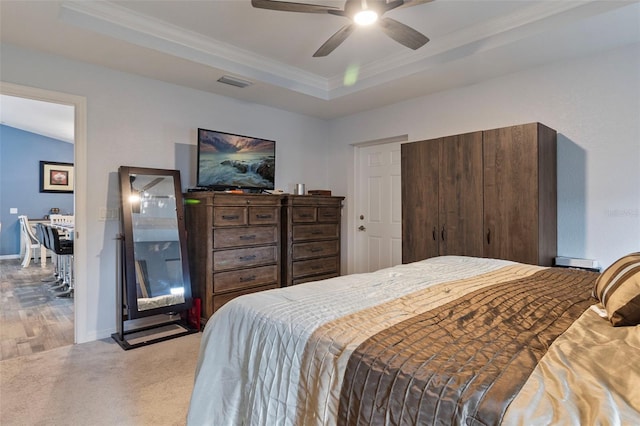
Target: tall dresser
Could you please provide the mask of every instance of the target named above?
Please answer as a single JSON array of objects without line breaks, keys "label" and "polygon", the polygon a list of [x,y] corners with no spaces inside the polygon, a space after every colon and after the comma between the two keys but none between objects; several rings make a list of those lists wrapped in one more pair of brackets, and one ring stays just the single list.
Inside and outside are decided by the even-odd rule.
[{"label": "tall dresser", "polygon": [[192,292],[194,296],[201,299],[202,307],[202,318],[207,319],[225,303],[238,296],[281,286],[281,195],[234,194],[211,192],[192,192],[185,195],[186,208],[185,209],[188,249],[191,271]]},{"label": "tall dresser", "polygon": [[283,260],[283,285],[287,286],[334,277],[340,275],[340,240],[341,212],[343,197],[330,196],[288,195],[283,202],[282,218]]}]

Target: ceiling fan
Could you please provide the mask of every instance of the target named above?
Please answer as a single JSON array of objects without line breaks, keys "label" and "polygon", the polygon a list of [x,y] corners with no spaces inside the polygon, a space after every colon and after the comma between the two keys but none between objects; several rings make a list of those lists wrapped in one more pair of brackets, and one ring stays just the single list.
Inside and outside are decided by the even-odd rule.
[{"label": "ceiling fan", "polygon": [[312,57],[323,57],[328,55],[342,43],[355,29],[357,25],[367,25],[376,23],[383,32],[398,43],[415,50],[421,47],[429,41],[425,35],[406,25],[387,17],[381,17],[385,13],[396,8],[412,6],[433,1],[431,0],[347,0],[343,9],[331,6],[308,4],[274,0],[252,0],[252,7],[280,11],[310,13],[318,13],[329,14],[349,18],[352,22],[344,26],[333,35],[314,53]]}]

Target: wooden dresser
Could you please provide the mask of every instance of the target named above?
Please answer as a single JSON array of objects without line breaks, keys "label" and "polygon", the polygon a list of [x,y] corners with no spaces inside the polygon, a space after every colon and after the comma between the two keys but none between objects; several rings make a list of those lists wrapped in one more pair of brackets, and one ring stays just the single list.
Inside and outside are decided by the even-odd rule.
[{"label": "wooden dresser", "polygon": [[283,199],[282,220],[282,236],[283,286],[287,286],[334,277],[340,275],[340,235],[342,202],[345,197],[328,196],[288,195]]},{"label": "wooden dresser", "polygon": [[185,209],[188,249],[193,297],[200,298],[202,306],[202,318],[207,319],[225,303],[238,296],[281,286],[281,195],[234,194],[211,192],[192,192],[184,195],[186,205]]}]

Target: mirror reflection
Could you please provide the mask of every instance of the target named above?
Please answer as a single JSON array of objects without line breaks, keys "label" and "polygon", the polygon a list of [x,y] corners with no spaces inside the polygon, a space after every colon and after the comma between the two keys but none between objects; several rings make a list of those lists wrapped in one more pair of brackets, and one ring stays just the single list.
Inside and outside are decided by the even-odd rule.
[{"label": "mirror reflection", "polygon": [[130,189],[129,202],[131,218],[137,303],[137,310],[142,311],[185,303],[185,284],[183,276],[183,264],[179,236],[174,177],[129,173]]},{"label": "mirror reflection", "polygon": [[200,328],[198,311],[193,309],[183,203],[181,189],[180,172],[175,170],[119,166],[119,182],[122,210],[122,234],[118,235],[116,273],[117,282],[116,305],[117,331],[111,336],[126,350],[197,332]]}]

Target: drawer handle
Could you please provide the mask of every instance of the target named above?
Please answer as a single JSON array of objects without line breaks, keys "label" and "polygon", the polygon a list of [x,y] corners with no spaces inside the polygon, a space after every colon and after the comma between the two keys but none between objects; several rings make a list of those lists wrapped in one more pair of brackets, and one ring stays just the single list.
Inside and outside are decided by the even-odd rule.
[{"label": "drawer handle", "polygon": [[242,277],[240,277],[240,282],[244,283],[245,282],[249,282],[257,280],[255,275],[252,276]]},{"label": "drawer handle", "polygon": [[335,217],[335,215],[331,213],[326,213],[322,215],[323,217],[327,218],[331,218]]},{"label": "drawer handle", "polygon": [[239,238],[239,239],[244,241],[249,240],[255,240],[256,236],[257,235],[253,234],[251,235],[241,235]]},{"label": "drawer handle", "polygon": [[300,214],[300,217],[303,218],[311,218],[314,216],[311,214]]},{"label": "drawer handle", "polygon": [[257,214],[256,217],[258,219],[271,219],[274,217],[270,214]]},{"label": "drawer handle", "polygon": [[321,252],[325,249],[317,247],[319,248],[311,248],[310,252],[315,253]]},{"label": "drawer handle", "polygon": [[322,269],[322,267],[317,265],[315,265],[310,268],[313,270],[317,270]]},{"label": "drawer handle", "polygon": [[312,231],[311,234],[314,235],[322,235],[325,233],[322,231]]},{"label": "drawer handle", "polygon": [[224,220],[235,220],[239,219],[239,215],[223,215],[222,218]]},{"label": "drawer handle", "polygon": [[238,258],[242,261],[247,261],[254,260],[256,259],[256,255],[249,255],[247,256],[242,256]]}]

